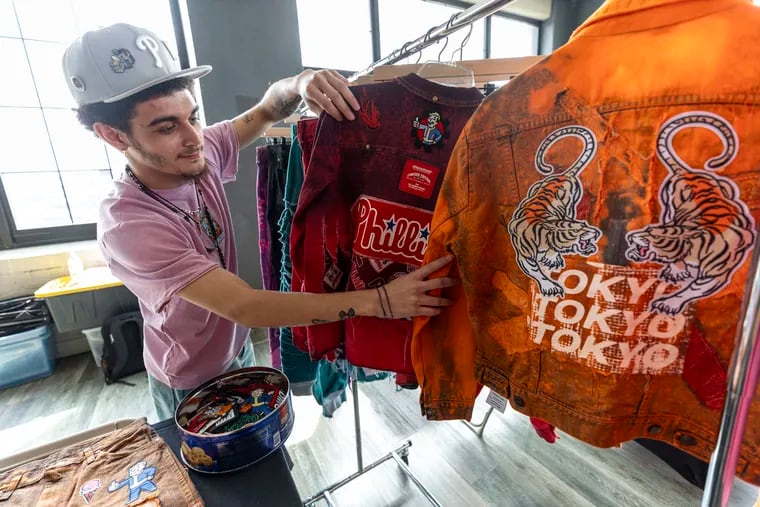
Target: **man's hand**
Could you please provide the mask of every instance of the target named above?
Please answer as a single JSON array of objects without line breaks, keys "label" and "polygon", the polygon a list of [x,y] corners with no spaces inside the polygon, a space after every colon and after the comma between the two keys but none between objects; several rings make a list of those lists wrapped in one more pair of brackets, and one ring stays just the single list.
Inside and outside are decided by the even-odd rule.
[{"label": "man's hand", "polygon": [[360,110],[360,105],[349,88],[349,82],[344,76],[333,70],[306,70],[297,76],[297,86],[298,92],[309,108],[318,115],[324,111],[340,122],[345,118],[351,120],[355,119],[354,111]]},{"label": "man's hand", "polygon": [[457,285],[457,280],[448,277],[427,279],[428,276],[455,260],[453,256],[446,256],[436,260],[407,275],[402,276],[378,289],[386,311],[386,316],[381,312],[376,316],[387,318],[404,318],[422,315],[431,316],[440,314],[441,308],[450,305],[451,301],[446,298],[429,295],[428,291]]}]

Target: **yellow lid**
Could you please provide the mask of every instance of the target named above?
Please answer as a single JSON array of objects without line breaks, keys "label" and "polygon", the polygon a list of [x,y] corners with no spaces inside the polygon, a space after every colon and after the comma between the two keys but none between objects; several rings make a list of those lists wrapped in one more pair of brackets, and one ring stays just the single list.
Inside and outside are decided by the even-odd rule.
[{"label": "yellow lid", "polygon": [[74,277],[66,276],[49,281],[35,292],[34,296],[38,298],[46,298],[73,294],[119,286],[124,284],[111,274],[110,270],[106,267],[97,267],[95,268],[89,268],[78,274]]}]

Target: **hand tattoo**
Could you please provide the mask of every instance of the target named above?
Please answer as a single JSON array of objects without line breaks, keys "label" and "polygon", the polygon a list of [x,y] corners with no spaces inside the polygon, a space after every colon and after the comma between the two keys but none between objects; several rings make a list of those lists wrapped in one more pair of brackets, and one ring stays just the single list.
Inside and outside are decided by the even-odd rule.
[{"label": "hand tattoo", "polygon": [[297,108],[301,101],[301,96],[295,96],[297,97],[287,98],[277,97],[274,102],[274,112],[278,115],[284,118],[295,112]]},{"label": "hand tattoo", "polygon": [[349,308],[347,312],[345,311],[341,311],[339,312],[339,316],[340,320],[344,320],[355,317],[356,315],[355,311],[353,308]]}]

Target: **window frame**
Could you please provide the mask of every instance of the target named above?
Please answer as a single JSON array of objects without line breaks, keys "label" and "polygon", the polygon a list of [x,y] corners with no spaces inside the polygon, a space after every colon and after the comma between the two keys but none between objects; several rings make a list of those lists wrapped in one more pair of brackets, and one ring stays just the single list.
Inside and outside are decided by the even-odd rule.
[{"label": "window frame", "polygon": [[[483,57],[485,59],[490,58],[491,52],[491,20],[495,17],[499,17],[510,20],[525,23],[534,27],[537,32],[535,54],[540,55],[542,33],[541,28],[542,22],[537,20],[505,12],[499,11],[484,18]],[[379,0],[368,0],[368,6],[370,13],[370,26],[373,61],[377,61],[387,55],[381,54],[380,35],[382,28],[379,18],[380,7],[379,6]],[[460,0],[422,0],[428,2],[447,6],[465,10],[473,6],[473,4]],[[347,76],[362,70],[373,62],[368,62],[362,68],[353,70],[341,70],[340,72]],[[307,68],[318,70],[324,68],[317,66],[304,66],[305,70]],[[420,36],[422,33],[422,29],[431,27],[421,27]]]},{"label": "window frame", "polygon": [[[51,227],[28,229],[18,229],[14,220],[9,200],[0,177],[0,250],[4,250],[34,246],[91,240],[96,238],[96,223],[67,225]],[[174,28],[174,34],[178,51],[178,59],[182,68],[189,67],[188,47],[185,40],[180,11],[180,0],[166,0],[169,4],[172,24]]]}]

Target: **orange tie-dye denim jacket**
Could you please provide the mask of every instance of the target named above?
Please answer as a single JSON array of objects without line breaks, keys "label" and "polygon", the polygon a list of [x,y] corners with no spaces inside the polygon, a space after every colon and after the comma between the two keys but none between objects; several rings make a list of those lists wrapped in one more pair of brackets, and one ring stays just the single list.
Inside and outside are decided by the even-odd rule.
[{"label": "orange tie-dye denim jacket", "polygon": [[[453,252],[457,261],[439,273],[459,278],[462,284],[446,293],[456,302],[435,318],[416,318],[412,349],[414,366],[421,388],[421,409],[428,420],[470,418],[479,382],[508,398],[514,410],[541,419],[590,444],[607,447],[641,436],[665,441],[707,461],[714,447],[726,388],[726,371],[731,356],[760,217],[760,9],[747,0],[610,0],[576,31],[568,43],[488,97],[471,118],[453,152],[435,210],[425,262]],[[760,484],[760,402],[753,405],[737,470],[742,478]]]}]

